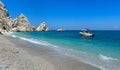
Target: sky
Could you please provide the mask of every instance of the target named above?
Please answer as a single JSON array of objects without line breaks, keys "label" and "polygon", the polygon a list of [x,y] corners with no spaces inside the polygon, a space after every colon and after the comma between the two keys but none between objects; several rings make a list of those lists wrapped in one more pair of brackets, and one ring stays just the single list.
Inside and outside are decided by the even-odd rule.
[{"label": "sky", "polygon": [[17,17],[22,13],[27,17],[31,25],[38,27],[42,22],[46,22],[48,28],[52,30],[56,29],[61,28],[68,30],[79,30],[83,28],[87,28],[93,30],[120,30],[120,0],[2,0],[10,15],[12,19],[13,19]]}]

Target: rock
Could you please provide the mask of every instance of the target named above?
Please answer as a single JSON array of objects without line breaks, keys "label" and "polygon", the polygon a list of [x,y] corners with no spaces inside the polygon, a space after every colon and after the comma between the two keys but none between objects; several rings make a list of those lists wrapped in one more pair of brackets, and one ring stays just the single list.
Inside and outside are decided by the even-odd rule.
[{"label": "rock", "polygon": [[56,32],[64,32],[65,30],[61,28],[56,30],[58,31]]},{"label": "rock", "polygon": [[[23,32],[32,31],[36,31],[35,27],[30,25],[29,21],[28,21],[27,17],[26,17],[22,14],[17,18],[13,20],[12,21],[7,10],[2,2],[2,0],[0,0],[0,35],[5,34],[7,34],[11,32]],[[46,27],[46,23],[45,22],[41,23],[41,24],[37,29],[37,31],[46,31],[50,30]]]},{"label": "rock", "polygon": [[42,23],[41,23],[39,27],[38,26],[37,31],[46,31],[50,30],[46,27],[46,23],[44,22]]},{"label": "rock", "polygon": [[13,20],[12,29],[12,31],[17,32],[24,32],[31,31],[35,31],[35,27],[31,26],[27,18],[28,17],[25,17],[22,13],[19,17]]},{"label": "rock", "polygon": [[18,53],[20,52],[15,50],[13,51],[11,52],[13,53]]},{"label": "rock", "polygon": [[2,33],[2,34],[10,32],[12,28],[12,20],[10,18],[9,14],[1,0],[0,1],[0,33]]},{"label": "rock", "polygon": [[4,68],[7,69],[5,68],[9,68],[9,65],[6,65]]},{"label": "rock", "polygon": [[7,10],[2,2],[2,0],[0,0],[0,34],[7,34],[11,32],[11,31],[16,32],[21,31],[19,32],[24,31],[24,32],[29,31],[35,31],[35,27],[31,26],[28,21],[26,17],[22,14],[17,18],[12,21]]}]

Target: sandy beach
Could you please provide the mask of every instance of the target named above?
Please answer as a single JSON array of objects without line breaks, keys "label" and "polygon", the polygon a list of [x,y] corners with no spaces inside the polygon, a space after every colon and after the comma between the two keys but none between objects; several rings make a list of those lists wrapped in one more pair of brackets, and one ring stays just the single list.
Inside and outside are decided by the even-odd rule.
[{"label": "sandy beach", "polygon": [[14,38],[10,36],[5,36],[1,35],[0,38],[1,42],[0,40],[0,70],[99,70],[101,69],[92,66],[88,64],[86,64],[75,59],[67,56],[64,56],[49,47],[44,46],[31,43],[27,41],[22,40],[18,38]]}]

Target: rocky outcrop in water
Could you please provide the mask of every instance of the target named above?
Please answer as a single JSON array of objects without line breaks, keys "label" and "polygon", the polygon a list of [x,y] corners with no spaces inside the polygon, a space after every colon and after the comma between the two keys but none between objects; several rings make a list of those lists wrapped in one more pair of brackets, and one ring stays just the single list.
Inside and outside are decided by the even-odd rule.
[{"label": "rocky outcrop in water", "polygon": [[41,23],[39,27],[38,26],[37,31],[49,31],[48,27],[46,27],[46,23],[44,22],[42,23]]},{"label": "rocky outcrop in water", "polygon": [[35,31],[35,27],[30,25],[29,21],[28,21],[27,17],[25,17],[22,13],[19,17],[13,20],[12,29],[12,31],[17,32],[24,32],[31,31]]},{"label": "rocky outcrop in water", "polygon": [[[36,31],[35,27],[30,25],[29,21],[28,21],[27,17],[26,17],[22,14],[17,18],[13,20],[12,21],[7,10],[2,2],[2,0],[0,0],[0,34],[6,34],[10,32],[23,32],[32,31]],[[45,22],[41,23],[41,24],[37,29],[37,31],[48,31],[48,28],[46,27],[46,23]]]},{"label": "rocky outcrop in water", "polygon": [[27,17],[26,17],[22,14],[17,18],[12,21],[7,10],[2,2],[2,0],[0,0],[0,32],[1,34],[5,34],[13,31],[14,32],[16,32],[21,31],[19,32],[25,31],[23,32],[30,31],[35,31],[36,30],[35,27],[31,26],[28,21]]},{"label": "rocky outcrop in water", "polygon": [[12,20],[10,18],[9,14],[1,0],[0,1],[0,33],[5,34],[11,31],[12,27]]}]

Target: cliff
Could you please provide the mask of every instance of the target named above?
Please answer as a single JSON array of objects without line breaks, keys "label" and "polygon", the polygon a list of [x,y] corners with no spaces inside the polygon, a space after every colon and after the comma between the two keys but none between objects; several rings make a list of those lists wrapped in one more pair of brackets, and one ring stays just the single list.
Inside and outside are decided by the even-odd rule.
[{"label": "cliff", "polygon": [[12,20],[11,20],[8,12],[1,0],[0,1],[0,33],[5,34],[11,31],[12,27]]},{"label": "cliff", "polygon": [[[32,31],[36,31],[35,27],[30,25],[29,21],[28,21],[27,17],[22,14],[17,18],[16,18],[13,20],[12,21],[7,10],[2,2],[2,0],[0,0],[0,34],[6,34],[10,32],[23,32]],[[48,31],[48,27],[47,29],[46,24],[44,21],[43,23],[41,23],[39,27],[38,26],[37,31]]]},{"label": "cliff", "polygon": [[31,26],[27,18],[28,17],[25,17],[22,13],[19,17],[13,20],[12,29],[13,27],[12,31],[17,32],[22,32],[31,31],[35,31],[35,30],[34,26]]}]

